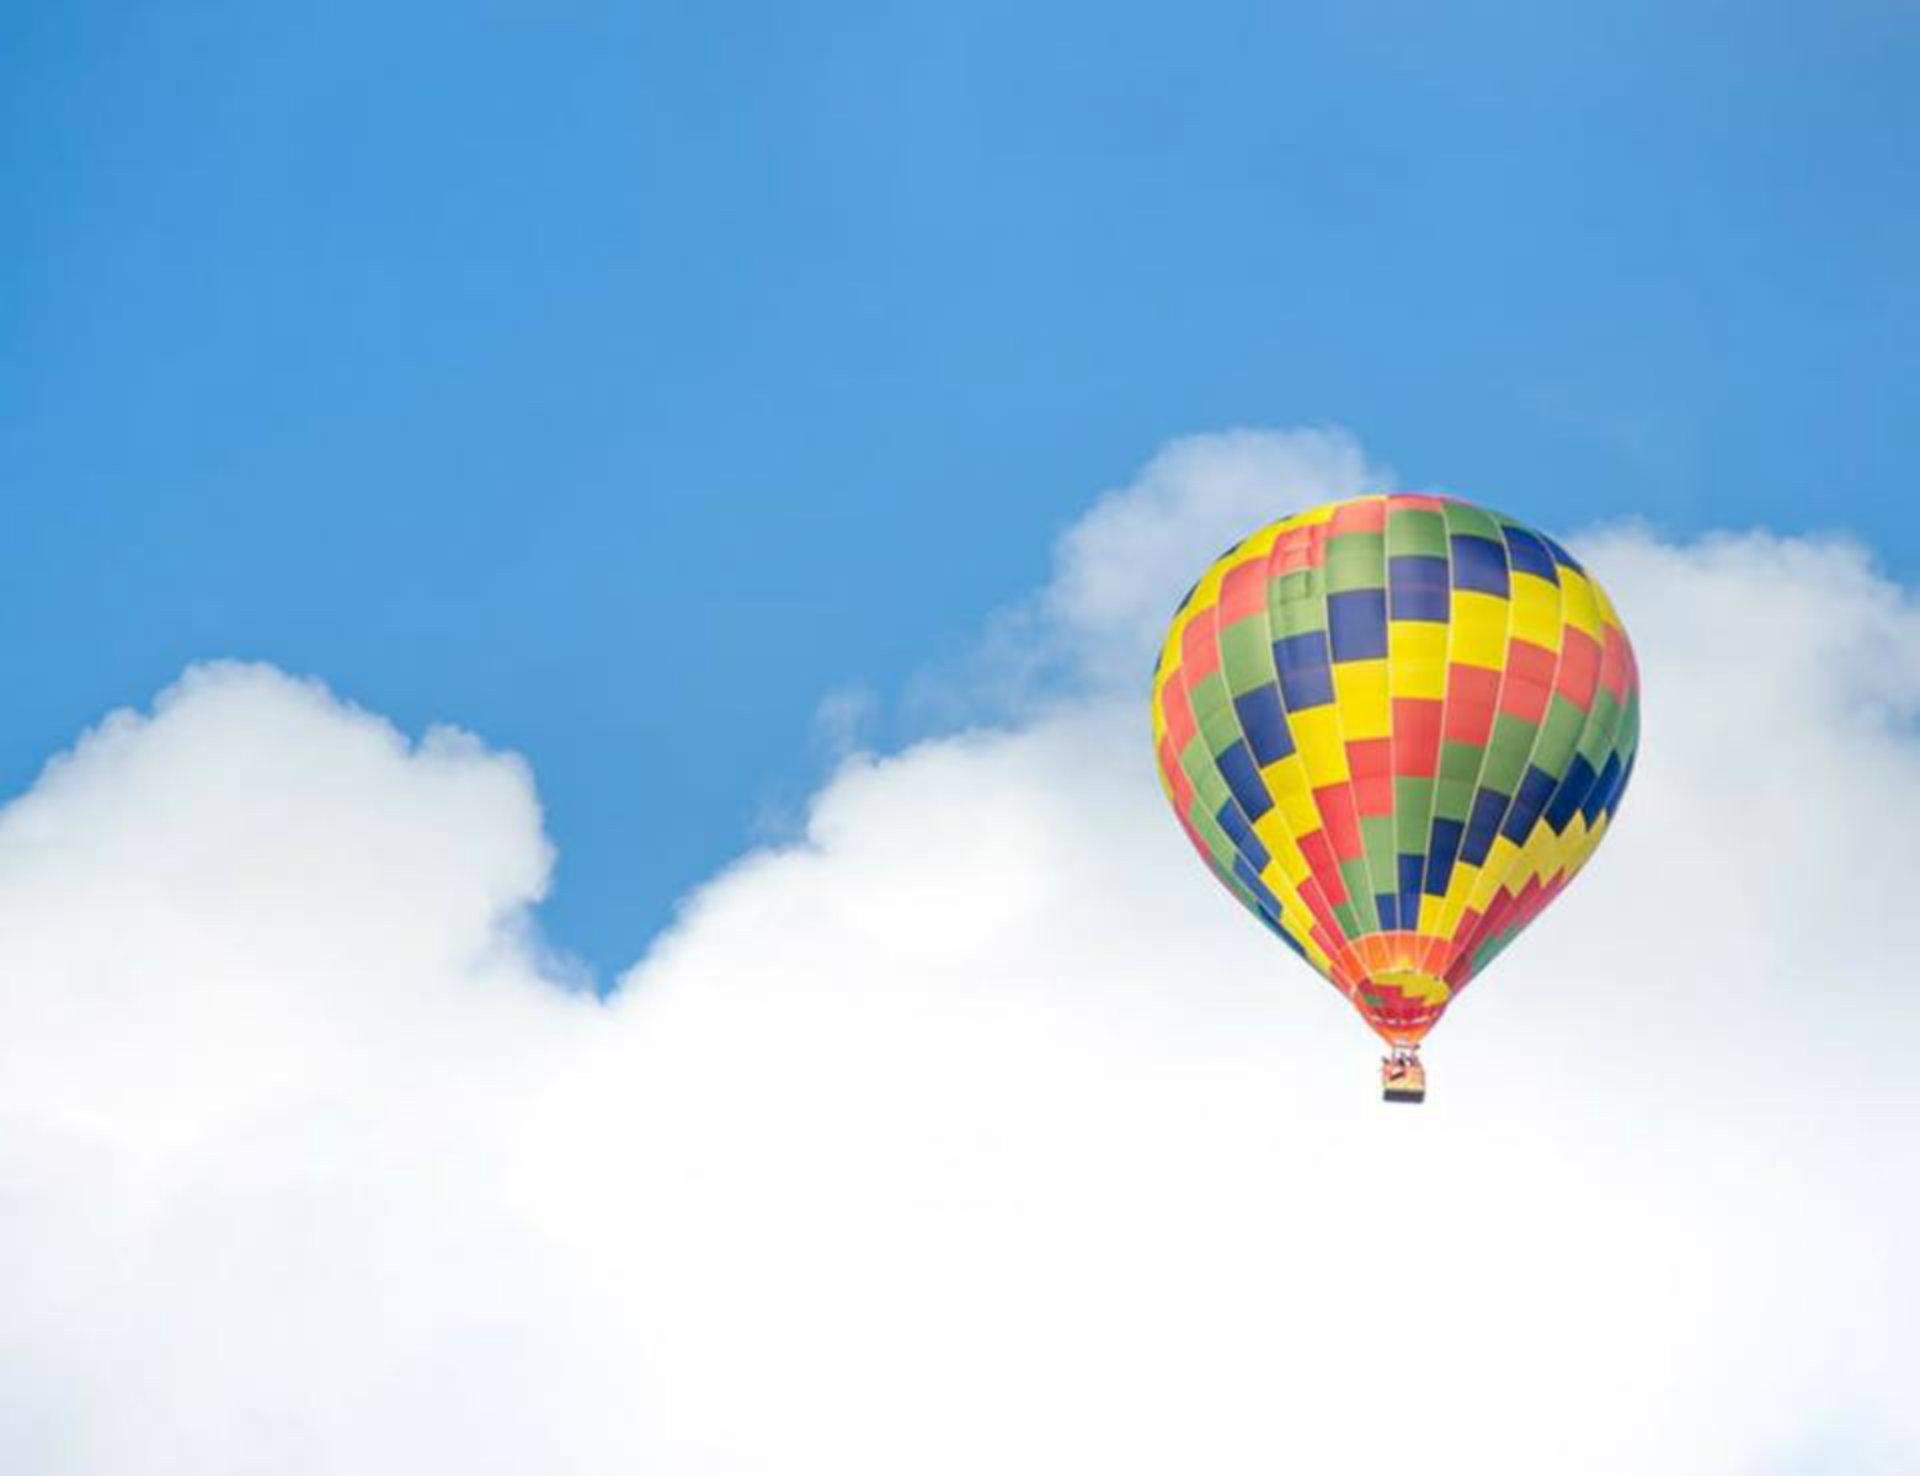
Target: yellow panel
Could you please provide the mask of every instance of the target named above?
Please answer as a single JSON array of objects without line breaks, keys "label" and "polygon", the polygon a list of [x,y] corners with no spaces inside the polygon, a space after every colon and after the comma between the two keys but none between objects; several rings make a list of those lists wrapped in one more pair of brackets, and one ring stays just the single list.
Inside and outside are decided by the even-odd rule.
[{"label": "yellow panel", "polygon": [[1316,788],[1348,781],[1350,776],[1341,731],[1340,717],[1335,707],[1331,704],[1288,714],[1297,749],[1303,760],[1311,784]]},{"label": "yellow panel", "polygon": [[1610,817],[1603,814],[1597,818],[1592,827],[1574,851],[1569,874],[1582,868],[1590,858],[1604,836],[1610,824]]},{"label": "yellow panel", "polygon": [[1444,662],[1447,655],[1448,625],[1436,621],[1392,620],[1389,624],[1389,652],[1392,662],[1427,660]]},{"label": "yellow panel", "polygon": [[1443,1004],[1452,992],[1445,981],[1417,970],[1407,969],[1388,969],[1375,972],[1372,978],[1426,1004]]},{"label": "yellow panel", "polygon": [[1260,768],[1261,777],[1270,794],[1282,801],[1291,794],[1310,794],[1311,787],[1304,760],[1297,750]]},{"label": "yellow panel", "polygon": [[1482,868],[1457,860],[1451,872],[1438,927],[1434,930],[1436,935],[1452,940],[1456,937],[1461,919],[1470,897],[1478,882]]},{"label": "yellow panel", "polygon": [[1417,621],[1390,621],[1389,626],[1389,664],[1390,696],[1397,698],[1420,698],[1443,699],[1445,690],[1448,626],[1437,622]]},{"label": "yellow panel", "polygon": [[1601,619],[1605,625],[1619,626],[1620,622],[1616,612],[1603,587],[1596,582],[1589,580],[1589,586],[1595,597]]},{"label": "yellow panel", "polygon": [[1278,799],[1280,808],[1284,811],[1288,825],[1296,839],[1303,838],[1320,828],[1321,821],[1317,804],[1310,789],[1290,790]]},{"label": "yellow panel", "polygon": [[1601,639],[1603,632],[1601,612],[1595,594],[1595,586],[1585,575],[1564,567],[1559,570],[1563,596],[1561,616],[1564,623],[1577,629],[1597,641]]},{"label": "yellow panel", "polygon": [[1347,741],[1389,737],[1388,661],[1384,658],[1366,660],[1335,663],[1332,668],[1340,726]]},{"label": "yellow panel", "polygon": [[1283,916],[1289,909],[1297,913],[1302,910],[1300,900],[1294,883],[1286,876],[1277,860],[1271,860],[1260,874],[1260,880],[1282,903]]},{"label": "yellow panel", "polygon": [[1275,864],[1279,866],[1290,884],[1296,886],[1309,872],[1310,868],[1299,848],[1287,816],[1276,806],[1263,814],[1253,825],[1255,833],[1267,847]]},{"label": "yellow panel", "polygon": [[1492,670],[1504,669],[1506,659],[1509,601],[1497,595],[1474,591],[1454,590],[1452,595],[1449,660],[1454,662]]},{"label": "yellow panel", "polygon": [[1577,859],[1587,843],[1588,835],[1586,822],[1583,814],[1576,810],[1568,822],[1567,827],[1559,839],[1556,851],[1554,876],[1568,875],[1577,865]]},{"label": "yellow panel", "polygon": [[1512,603],[1511,638],[1527,641],[1557,653],[1560,648],[1560,631],[1561,627],[1559,586],[1535,575],[1517,571],[1511,573]]},{"label": "yellow panel", "polygon": [[1473,910],[1484,913],[1504,885],[1519,860],[1520,848],[1502,834],[1496,838],[1482,867],[1468,904]]},{"label": "yellow panel", "polygon": [[1518,891],[1531,881],[1543,881],[1553,866],[1557,856],[1558,838],[1543,816],[1537,820],[1520,850],[1520,858],[1510,882],[1510,889]]}]

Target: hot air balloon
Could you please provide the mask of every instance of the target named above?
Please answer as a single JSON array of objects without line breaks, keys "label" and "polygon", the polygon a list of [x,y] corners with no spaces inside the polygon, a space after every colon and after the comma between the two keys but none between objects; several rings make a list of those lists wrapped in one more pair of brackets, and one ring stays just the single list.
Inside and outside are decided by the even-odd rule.
[{"label": "hot air balloon", "polygon": [[1426,1084],[1417,1048],[1459,992],[1570,882],[1608,831],[1633,768],[1639,728],[1638,670],[1624,627],[1599,583],[1558,542],[1512,519],[1450,497],[1394,494],[1348,498],[1289,516],[1241,540],[1208,568],[1177,609],[1155,669],[1151,714],[1159,774],[1176,816],[1209,869],[1277,938],[1336,986],[1389,1048],[1381,1069],[1387,1101],[1422,1101]]}]

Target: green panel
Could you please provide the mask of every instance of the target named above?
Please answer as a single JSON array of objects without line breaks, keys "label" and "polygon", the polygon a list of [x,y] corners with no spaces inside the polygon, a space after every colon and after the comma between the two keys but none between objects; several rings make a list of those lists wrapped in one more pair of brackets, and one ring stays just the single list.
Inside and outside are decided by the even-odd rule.
[{"label": "green panel", "polygon": [[1291,571],[1268,581],[1267,591],[1270,610],[1283,604],[1297,601],[1316,602],[1322,599],[1325,589],[1325,575],[1319,567]]},{"label": "green panel", "polygon": [[1231,871],[1237,852],[1231,840],[1212,815],[1204,810],[1202,802],[1197,798],[1189,807],[1188,819],[1206,846],[1216,865],[1223,874],[1223,879],[1233,882]]},{"label": "green panel", "polygon": [[1596,692],[1588,723],[1575,750],[1597,771],[1603,766],[1622,713],[1620,706],[1607,690],[1601,687]]},{"label": "green panel", "polygon": [[1485,750],[1483,746],[1456,740],[1443,740],[1440,749],[1438,772],[1441,781],[1463,781],[1470,785],[1478,774]]},{"label": "green panel", "polygon": [[1464,824],[1470,814],[1471,804],[1478,772],[1476,767],[1475,777],[1466,779],[1441,779],[1436,786],[1434,798],[1434,813],[1437,817]]},{"label": "green panel", "polygon": [[1324,578],[1320,569],[1292,572],[1269,584],[1269,619],[1274,639],[1325,629]]},{"label": "green panel", "polygon": [[1376,892],[1390,892],[1396,889],[1397,868],[1396,859],[1395,823],[1392,816],[1361,817],[1360,824],[1364,851],[1372,887]]},{"label": "green panel", "polygon": [[1210,765],[1200,773],[1190,773],[1188,777],[1194,785],[1196,794],[1205,805],[1209,815],[1217,815],[1230,800],[1231,795],[1225,781],[1216,768]]},{"label": "green panel", "polygon": [[1399,852],[1407,854],[1423,854],[1427,851],[1429,829],[1435,795],[1436,780],[1424,777],[1396,777],[1393,782],[1397,843]]},{"label": "green panel", "polygon": [[1362,589],[1377,589],[1386,587],[1384,535],[1368,532],[1344,533],[1328,539],[1325,552],[1328,591],[1335,592]]},{"label": "green panel", "polygon": [[1537,726],[1507,713],[1498,713],[1496,717],[1492,734],[1488,743],[1486,767],[1480,782],[1482,788],[1490,788],[1511,796],[1526,765],[1537,731]]},{"label": "green panel", "polygon": [[1230,706],[1207,713],[1200,720],[1200,730],[1211,752],[1217,756],[1244,737],[1236,713]]},{"label": "green panel", "polygon": [[[1340,862],[1339,870],[1353,903],[1361,932],[1374,932],[1379,930],[1378,914],[1373,902],[1370,873],[1364,856]],[[1349,936],[1355,935],[1350,928]]]},{"label": "green panel", "polygon": [[1449,553],[1447,530],[1443,517],[1437,512],[1425,509],[1390,509],[1387,524],[1387,552],[1392,557],[1419,555],[1446,557]]},{"label": "green panel", "polygon": [[1256,615],[1236,621],[1221,632],[1219,638],[1222,666],[1230,693],[1236,696],[1277,680],[1266,618]]},{"label": "green panel", "polygon": [[1178,756],[1180,768],[1197,787],[1203,775],[1217,777],[1217,770],[1204,736],[1196,733],[1183,748]]},{"label": "green panel", "polygon": [[1302,600],[1287,603],[1271,613],[1273,637],[1276,641],[1296,635],[1325,632],[1325,606],[1317,601]]},{"label": "green panel", "polygon": [[1567,698],[1556,693],[1551,701],[1532,761],[1534,765],[1556,780],[1563,777],[1575,746],[1586,724],[1587,715]]},{"label": "green panel", "polygon": [[1443,515],[1449,533],[1484,537],[1497,543],[1504,543],[1501,525],[1495,517],[1480,509],[1456,503],[1450,503],[1443,506]]},{"label": "green panel", "polygon": [[1189,700],[1194,716],[1203,723],[1208,715],[1231,708],[1231,698],[1226,686],[1224,675],[1217,668],[1200,681],[1191,685],[1189,689]]}]

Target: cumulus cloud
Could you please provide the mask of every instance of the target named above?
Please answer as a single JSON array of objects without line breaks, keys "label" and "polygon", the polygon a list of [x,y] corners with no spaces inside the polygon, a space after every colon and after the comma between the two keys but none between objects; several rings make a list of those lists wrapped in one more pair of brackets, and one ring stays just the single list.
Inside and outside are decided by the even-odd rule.
[{"label": "cumulus cloud", "polygon": [[109,717],[0,816],[0,1465],[34,1471],[1204,1472],[1891,1471],[1920,1451],[1905,1312],[1920,1301],[1909,1249],[1920,1215],[1910,1164],[1920,1098],[1896,1059],[1920,1012],[1901,971],[1920,805],[1920,612],[1853,546],[1749,534],[1672,547],[1632,528],[1577,539],[1636,632],[1648,695],[1644,758],[1618,828],[1587,875],[1464,999],[1432,1041],[1433,1098],[1416,1112],[1378,1104],[1371,1038],[1343,1001],[1264,937],[1201,872],[1163,809],[1146,754],[1140,654],[1196,566],[1263,517],[1379,475],[1346,437],[1246,433],[1177,444],[1063,537],[1055,580],[1023,617],[1078,665],[1079,681],[1009,722],[960,729],[883,757],[852,752],[814,799],[800,840],[752,852],[701,888],[606,1000],[569,986],[526,925],[552,861],[526,766],[451,731],[413,742],[319,688],[261,667],[198,667],[144,713]]}]

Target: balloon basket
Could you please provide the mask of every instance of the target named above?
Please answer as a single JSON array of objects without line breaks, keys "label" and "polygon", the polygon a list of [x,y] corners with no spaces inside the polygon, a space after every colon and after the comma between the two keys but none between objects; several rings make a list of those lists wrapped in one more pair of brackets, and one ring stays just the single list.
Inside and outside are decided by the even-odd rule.
[{"label": "balloon basket", "polygon": [[1424,1067],[1414,1052],[1398,1050],[1381,1061],[1383,1100],[1389,1102],[1419,1103],[1424,1101],[1426,1093],[1426,1077]]}]

